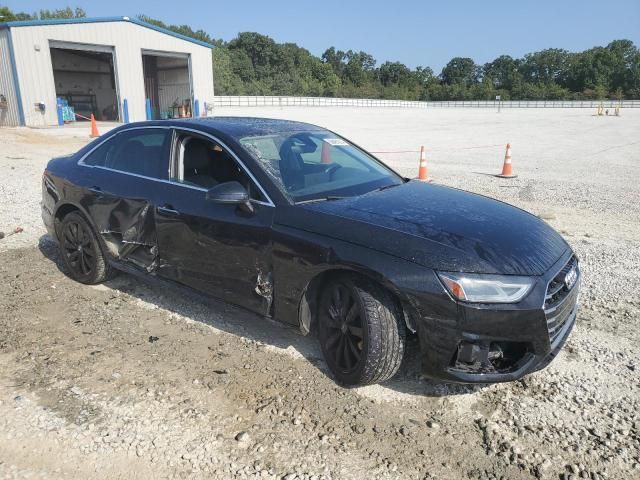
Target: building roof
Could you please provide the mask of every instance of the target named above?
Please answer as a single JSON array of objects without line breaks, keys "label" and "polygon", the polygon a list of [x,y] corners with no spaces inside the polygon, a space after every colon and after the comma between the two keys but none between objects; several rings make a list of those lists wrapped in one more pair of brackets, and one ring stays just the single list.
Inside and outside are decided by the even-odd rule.
[{"label": "building roof", "polygon": [[117,16],[115,17],[72,18],[68,19],[52,19],[36,20],[14,21],[0,23],[0,28],[11,28],[35,26],[74,24],[91,23],[128,22],[160,32],[204,47],[213,48],[213,45],[169,30],[140,20],[136,18],[124,16]]}]

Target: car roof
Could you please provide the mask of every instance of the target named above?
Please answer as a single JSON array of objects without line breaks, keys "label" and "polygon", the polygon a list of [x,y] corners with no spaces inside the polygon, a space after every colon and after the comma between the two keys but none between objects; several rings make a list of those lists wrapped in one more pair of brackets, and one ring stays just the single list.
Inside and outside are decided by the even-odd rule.
[{"label": "car roof", "polygon": [[241,138],[249,136],[257,136],[275,134],[285,132],[308,131],[319,131],[323,130],[321,127],[307,123],[288,120],[268,118],[223,116],[225,117],[209,117],[177,120],[173,122],[175,126],[189,126],[190,128],[199,127],[206,131],[215,131],[223,133],[234,138]]}]

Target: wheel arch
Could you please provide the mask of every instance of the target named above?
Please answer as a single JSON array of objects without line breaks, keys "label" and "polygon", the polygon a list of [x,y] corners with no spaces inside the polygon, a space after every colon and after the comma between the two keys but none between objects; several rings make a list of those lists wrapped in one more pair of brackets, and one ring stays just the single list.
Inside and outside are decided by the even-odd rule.
[{"label": "wheel arch", "polygon": [[60,239],[60,229],[63,219],[69,214],[76,211],[83,213],[75,204],[63,202],[57,206],[53,216],[54,218],[54,227],[57,239]]},{"label": "wheel arch", "polygon": [[63,220],[69,213],[78,212],[85,218],[96,235],[97,238],[100,238],[95,224],[90,216],[80,205],[67,201],[63,201],[57,205],[53,215],[54,219],[54,227],[56,235],[59,240],[59,229]]},{"label": "wheel arch", "polygon": [[337,266],[321,271],[311,278],[305,287],[299,301],[298,312],[298,318],[300,330],[305,334],[313,332],[316,326],[317,307],[320,295],[324,288],[334,279],[344,275],[354,275],[363,277],[373,282],[390,293],[399,306],[403,314],[406,326],[412,332],[416,331],[414,323],[411,317],[408,301],[402,293],[384,275],[365,269],[361,269],[348,266]]}]

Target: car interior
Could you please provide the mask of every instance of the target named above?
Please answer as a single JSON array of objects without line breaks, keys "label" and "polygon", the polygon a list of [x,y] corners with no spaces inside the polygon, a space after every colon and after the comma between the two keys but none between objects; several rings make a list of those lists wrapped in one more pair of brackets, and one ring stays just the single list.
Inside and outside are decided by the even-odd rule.
[{"label": "car interior", "polygon": [[[377,178],[379,174],[360,159],[358,154],[350,145],[339,139],[326,139],[303,131],[285,137],[277,136],[247,137],[241,140],[241,144],[260,162],[268,173],[283,186],[289,194],[303,194],[326,189],[343,187],[355,183],[359,183]],[[334,146],[330,143],[338,141]]]},{"label": "car interior", "polygon": [[184,135],[178,141],[180,156],[178,179],[182,183],[209,189],[219,184],[233,181],[237,181],[246,188],[252,199],[263,200],[259,191],[242,168],[228,152],[215,142],[191,135]]},{"label": "car interior", "polygon": [[335,146],[328,144],[324,146],[325,140],[303,133],[290,136],[284,140],[278,150],[278,158],[269,159],[270,167],[281,179],[283,185],[287,192],[295,194],[310,193],[328,188],[338,188],[375,178],[377,174],[360,161],[351,151],[351,147],[344,145]]}]

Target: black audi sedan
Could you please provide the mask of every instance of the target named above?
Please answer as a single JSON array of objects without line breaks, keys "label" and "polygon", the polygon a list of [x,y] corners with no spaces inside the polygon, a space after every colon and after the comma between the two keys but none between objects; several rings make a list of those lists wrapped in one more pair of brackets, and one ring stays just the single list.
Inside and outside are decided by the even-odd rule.
[{"label": "black audi sedan", "polygon": [[43,175],[42,217],[51,237],[57,240],[68,276],[87,285],[102,282],[118,270],[179,284],[299,328],[305,334],[316,332],[328,367],[339,384],[360,385],[385,381],[399,371],[409,333],[418,336],[424,373],[433,378],[460,383],[506,382],[543,368],[557,355],[575,323],[580,277],[578,260],[563,238],[539,218],[497,200],[451,188],[403,178],[363,149],[335,133],[313,125],[289,121],[253,118],[215,118],[136,123],[118,127],[72,155],[51,160]]}]

